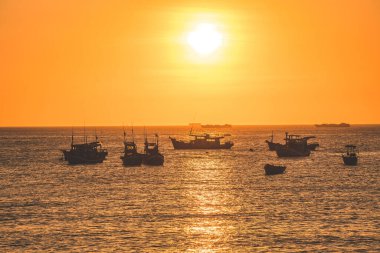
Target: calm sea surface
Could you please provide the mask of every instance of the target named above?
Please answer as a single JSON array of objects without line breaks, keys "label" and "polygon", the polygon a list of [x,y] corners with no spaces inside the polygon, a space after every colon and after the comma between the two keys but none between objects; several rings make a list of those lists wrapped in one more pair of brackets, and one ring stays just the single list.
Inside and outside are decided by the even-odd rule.
[{"label": "calm sea surface", "polygon": [[[232,150],[173,150],[168,136],[185,137],[190,129],[183,127],[152,127],[147,129],[150,134],[159,133],[162,153],[166,156],[164,167],[147,167],[129,168],[123,167],[120,158],[123,148],[121,128],[97,128],[98,135],[109,152],[108,158],[103,164],[69,166],[63,160],[59,149],[69,148],[72,128],[0,128],[0,252],[25,251],[112,252],[116,251],[125,252],[380,252],[380,126],[355,126],[348,128],[316,128],[312,126],[284,127],[234,127],[229,131],[235,144]],[[275,140],[282,141],[286,130],[294,134],[315,135],[321,147],[308,158],[278,159],[275,153],[268,151],[265,140],[275,130]],[[345,144],[357,144],[360,150],[359,166],[354,167],[344,166],[341,157]],[[287,169],[284,175],[264,176],[263,165],[268,162],[287,165]],[[142,148],[142,128],[135,129],[138,145]],[[81,136],[82,130],[77,128],[74,133]],[[93,133],[93,129],[87,128],[88,133]]]}]

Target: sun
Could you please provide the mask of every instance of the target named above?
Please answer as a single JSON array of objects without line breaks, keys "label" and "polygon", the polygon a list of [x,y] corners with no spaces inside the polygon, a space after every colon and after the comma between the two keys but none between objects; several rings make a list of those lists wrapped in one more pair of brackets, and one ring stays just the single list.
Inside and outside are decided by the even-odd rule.
[{"label": "sun", "polygon": [[206,55],[211,53],[218,49],[222,44],[223,39],[222,34],[218,32],[215,25],[207,23],[200,23],[196,28],[196,29],[188,34],[187,39],[188,44],[198,53],[202,55]]}]

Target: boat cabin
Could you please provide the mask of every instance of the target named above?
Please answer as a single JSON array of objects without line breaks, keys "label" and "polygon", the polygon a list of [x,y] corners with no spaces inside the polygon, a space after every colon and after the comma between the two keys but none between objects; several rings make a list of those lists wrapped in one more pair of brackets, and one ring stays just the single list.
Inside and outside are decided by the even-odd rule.
[{"label": "boat cabin", "polygon": [[154,142],[148,142],[147,136],[145,139],[145,143],[144,143],[145,145],[144,150],[146,154],[158,154],[159,152],[159,147],[158,136],[156,133],[155,138],[156,136],[156,141]]},{"label": "boat cabin", "polygon": [[190,142],[196,143],[207,142],[211,142],[215,143],[220,144],[220,140],[224,138],[226,136],[222,135],[213,135],[205,133],[206,134],[191,134],[189,135],[195,138]]},{"label": "boat cabin", "polygon": [[349,156],[356,156],[356,146],[354,145],[347,145],[345,146],[346,148],[346,155]]},{"label": "boat cabin", "polygon": [[310,136],[302,137],[299,135],[289,135],[286,131],[286,137],[285,139],[286,145],[303,145],[307,146],[307,142],[309,139],[316,138],[315,136]]},{"label": "boat cabin", "polygon": [[102,144],[100,142],[96,141],[96,142],[85,143],[81,144],[72,144],[71,146],[71,150],[78,151],[87,151],[94,150],[98,151],[102,150]]},{"label": "boat cabin", "polygon": [[133,142],[129,142],[125,141],[124,144],[125,148],[124,152],[127,154],[132,154],[137,153],[137,147],[135,143]]}]

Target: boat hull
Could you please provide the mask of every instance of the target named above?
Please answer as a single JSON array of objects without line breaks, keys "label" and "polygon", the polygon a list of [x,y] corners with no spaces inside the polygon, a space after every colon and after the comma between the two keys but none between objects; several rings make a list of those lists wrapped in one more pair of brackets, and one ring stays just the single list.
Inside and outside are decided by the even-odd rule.
[{"label": "boat hull", "polygon": [[99,152],[95,153],[93,152],[85,153],[81,153],[70,151],[65,150],[64,152],[63,150],[64,158],[68,163],[73,165],[76,164],[92,164],[101,163],[105,160],[107,155],[108,155],[108,152]]},{"label": "boat hull", "polygon": [[279,157],[305,157],[310,156],[310,152],[311,153],[309,149],[296,149],[282,145],[281,145],[276,148],[276,153],[278,156]]},{"label": "boat hull", "polygon": [[347,156],[343,155],[342,157],[345,165],[353,166],[357,165],[358,161],[358,157],[356,156]]},{"label": "boat hull", "polygon": [[139,154],[135,154],[133,155],[123,156],[119,157],[122,159],[124,167],[125,166],[141,166],[143,159],[143,155]]},{"label": "boat hull", "polygon": [[193,143],[189,142],[179,141],[173,138],[171,138],[171,139],[174,149],[231,149],[231,148],[234,144],[231,142],[226,142],[221,144],[219,143],[212,142],[206,143],[208,142],[197,143]]},{"label": "boat hull", "polygon": [[266,164],[264,167],[265,173],[266,175],[270,175],[283,174],[285,172],[286,166],[277,166],[269,164]]},{"label": "boat hull", "polygon": [[148,154],[144,156],[142,160],[143,164],[153,166],[160,166],[164,164],[164,156],[160,154]]}]

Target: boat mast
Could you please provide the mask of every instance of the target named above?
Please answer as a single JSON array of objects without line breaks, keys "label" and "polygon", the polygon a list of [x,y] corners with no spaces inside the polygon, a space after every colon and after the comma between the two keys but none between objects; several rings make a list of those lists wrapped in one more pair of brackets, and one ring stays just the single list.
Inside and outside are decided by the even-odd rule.
[{"label": "boat mast", "polygon": [[145,153],[148,153],[148,143],[146,129],[144,125],[144,135],[145,143],[144,141],[145,146],[144,144],[144,149]]},{"label": "boat mast", "polygon": [[123,126],[123,137],[124,143],[126,140],[126,133],[124,125]]},{"label": "boat mast", "polygon": [[147,134],[145,126],[144,127],[144,132],[145,144],[149,143],[148,142],[147,138]]},{"label": "boat mast", "polygon": [[75,145],[74,144],[74,139],[73,128],[72,126],[72,131],[71,142],[71,146]]},{"label": "boat mast", "polygon": [[132,127],[132,140],[134,143],[134,133],[133,124]]},{"label": "boat mast", "polygon": [[87,143],[86,133],[85,122],[84,123],[83,127],[84,137],[83,135],[84,139],[84,143]]}]

